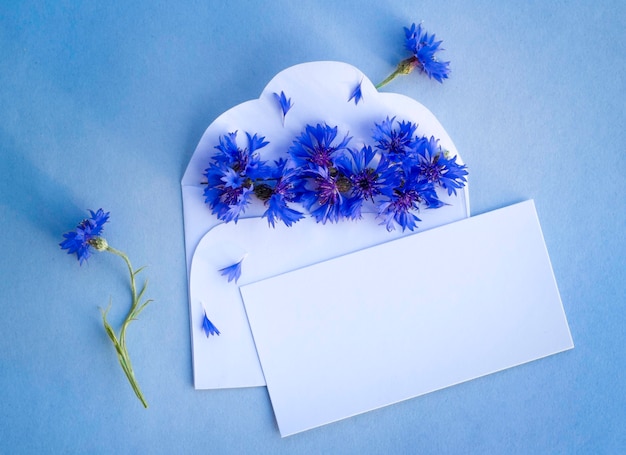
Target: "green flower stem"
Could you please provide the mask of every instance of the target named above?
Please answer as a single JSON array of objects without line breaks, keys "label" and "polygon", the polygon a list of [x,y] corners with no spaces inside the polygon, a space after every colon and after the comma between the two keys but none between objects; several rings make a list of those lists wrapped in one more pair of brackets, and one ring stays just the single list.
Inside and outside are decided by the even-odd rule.
[{"label": "green flower stem", "polygon": [[104,328],[115,347],[119,362],[127,378],[137,397],[146,409],[148,406],[135,377],[130,358],[126,344],[126,331],[129,325],[152,300],[147,300],[141,304],[141,300],[149,282],[146,281],[139,293],[137,293],[136,280],[137,274],[141,272],[144,267],[134,270],[127,255],[120,251],[107,245],[105,250],[122,258],[125,262],[129,270],[132,301],[130,309],[122,325],[118,337],[106,319],[110,306],[107,310],[102,312]]},{"label": "green flower stem", "polygon": [[419,65],[419,61],[414,55],[400,62],[394,72],[391,74],[384,80],[375,86],[376,89],[378,89],[389,83],[399,75],[405,75],[411,73],[415,67]]},{"label": "green flower stem", "polygon": [[401,73],[398,70],[397,68],[395,71],[384,80],[375,86],[376,89],[378,89],[382,87],[390,82]]}]

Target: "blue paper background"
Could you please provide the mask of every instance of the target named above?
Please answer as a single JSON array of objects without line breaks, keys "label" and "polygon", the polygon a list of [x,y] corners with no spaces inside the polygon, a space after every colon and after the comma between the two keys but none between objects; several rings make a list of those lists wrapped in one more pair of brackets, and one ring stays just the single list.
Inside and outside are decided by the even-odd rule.
[{"label": "blue paper background", "polygon": [[[527,2],[517,5],[488,1],[347,1],[115,2],[55,2],[5,1],[0,4],[0,188],[0,453],[618,453],[626,450],[625,199],[626,4],[620,1]],[[534,197],[576,347],[574,350],[311,431],[280,440],[265,388],[211,391],[193,390],[180,188],[182,173],[205,128],[224,110],[256,96],[276,73],[293,64],[317,60],[339,60],[355,65],[378,83],[404,58],[402,26],[421,21],[443,41],[453,74],[443,85],[414,74],[392,82],[384,90],[406,94],[422,102],[440,119],[471,169],[471,205],[475,214]],[[99,254],[83,267],[57,247],[63,233],[73,228],[90,207],[112,211],[105,235],[111,244],[128,252],[135,265],[148,265],[149,293],[156,301],[129,330],[128,341],[137,376],[151,407],[144,411],[128,386],[100,323],[99,309],[112,300],[111,321],[119,323],[128,304],[125,269],[117,257]],[[462,273],[463,258],[451,258],[449,270],[436,273]]]}]

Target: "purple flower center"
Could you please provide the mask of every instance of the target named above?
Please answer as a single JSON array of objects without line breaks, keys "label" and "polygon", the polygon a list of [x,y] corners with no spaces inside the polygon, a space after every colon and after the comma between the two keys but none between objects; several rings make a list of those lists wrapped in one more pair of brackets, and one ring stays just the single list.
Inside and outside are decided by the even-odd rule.
[{"label": "purple flower center", "polygon": [[404,153],[404,144],[402,138],[396,135],[394,135],[389,143],[389,153],[394,154]]},{"label": "purple flower center", "polygon": [[413,207],[414,202],[419,200],[419,195],[414,191],[406,191],[408,192],[401,193],[397,199],[392,203],[393,210],[395,213],[399,213],[406,212],[410,211]]},{"label": "purple flower center", "polygon": [[376,175],[373,169],[368,168],[358,174],[353,178],[354,190],[357,195],[358,196],[364,199],[371,199],[379,193],[375,185],[376,181]]},{"label": "purple flower center", "polygon": [[440,181],[442,176],[441,167],[434,163],[423,164],[420,168],[420,174],[426,178],[428,182],[432,183],[436,183]]},{"label": "purple flower center", "polygon": [[337,182],[333,178],[329,178],[317,177],[316,181],[318,188],[318,200],[321,205],[332,204],[336,204],[340,198],[340,194],[339,190],[337,186]]},{"label": "purple flower center", "polygon": [[223,192],[220,198],[223,203],[230,206],[235,205],[239,202],[240,195],[241,196],[243,191],[241,187],[228,187],[224,187]]},{"label": "purple flower center", "polygon": [[334,149],[329,147],[328,148],[322,145],[318,145],[314,147],[313,152],[311,156],[311,162],[315,165],[320,167],[324,167],[328,168],[332,165],[331,155],[334,151]]}]

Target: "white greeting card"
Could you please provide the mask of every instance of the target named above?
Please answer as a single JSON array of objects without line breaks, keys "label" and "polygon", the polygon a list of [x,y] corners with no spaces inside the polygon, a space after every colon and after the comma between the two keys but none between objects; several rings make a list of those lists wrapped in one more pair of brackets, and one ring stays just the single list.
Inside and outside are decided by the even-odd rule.
[{"label": "white greeting card", "polygon": [[240,287],[281,436],[286,436],[573,348],[573,344],[533,202],[528,201],[363,250]]},{"label": "white greeting card", "polygon": [[[237,285],[219,274],[219,270],[236,262],[245,256],[238,284],[244,284],[335,257],[410,234],[409,230],[388,232],[372,214],[366,214],[362,221],[320,225],[309,218],[287,228],[279,222],[274,229],[269,227],[266,219],[259,218],[264,209],[262,204],[253,205],[237,223],[222,224],[205,203],[206,178],[204,174],[212,159],[221,136],[237,130],[243,138],[245,132],[264,136],[269,144],[262,149],[263,159],[269,161],[285,156],[286,151],[307,124],[326,123],[353,137],[352,144],[358,146],[370,140],[375,124],[390,118],[417,123],[417,135],[439,138],[439,144],[462,163],[461,158],[447,133],[431,112],[412,98],[392,93],[379,93],[363,73],[348,64],[336,62],[315,62],[293,66],[273,77],[258,99],[245,102],[220,115],[207,129],[191,159],[182,181],[186,254],[189,285],[190,324],[193,350],[194,384],[197,389],[262,386],[265,382]],[[466,187],[454,195],[441,194],[439,198],[448,205],[438,209],[421,211],[418,232],[469,217],[469,195]],[[202,329],[204,311],[221,333],[208,339]],[[284,118],[275,95],[283,91],[294,104]],[[349,97],[360,82],[363,96],[357,104]]]}]

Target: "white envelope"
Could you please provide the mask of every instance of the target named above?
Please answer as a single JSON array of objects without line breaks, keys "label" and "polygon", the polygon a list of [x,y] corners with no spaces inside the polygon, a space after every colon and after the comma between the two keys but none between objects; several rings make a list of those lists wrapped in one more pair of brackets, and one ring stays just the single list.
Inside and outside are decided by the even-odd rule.
[{"label": "white envelope", "polygon": [[573,348],[573,344],[533,202],[528,201],[377,246],[241,287],[241,291],[281,435],[286,436]]},{"label": "white envelope", "polygon": [[[386,117],[418,123],[417,134],[438,137],[443,148],[458,156],[458,152],[447,133],[431,112],[415,100],[399,94],[378,92],[364,74],[352,66],[337,62],[315,62],[294,66],[276,75],[263,91],[259,99],[243,103],[222,114],[208,127],[191,159],[181,183],[184,212],[185,243],[189,284],[190,326],[193,352],[194,384],[197,389],[262,386],[265,382],[237,285],[221,276],[217,270],[237,262],[245,255],[240,285],[341,255],[410,234],[399,231],[389,232],[370,214],[360,221],[321,225],[307,218],[288,229],[281,224],[271,229],[266,220],[258,218],[264,210],[261,205],[253,206],[238,223],[223,224],[213,215],[204,201],[204,172],[211,160],[220,136],[237,130],[242,138],[248,132],[266,137],[270,144],[261,150],[265,160],[280,158],[307,124],[327,123],[351,134],[354,145],[370,140],[375,123],[381,123]],[[439,209],[421,211],[419,231],[469,217],[469,192],[464,188],[457,196],[439,195],[449,205]],[[205,308],[210,319],[222,333],[218,336],[206,337],[201,328]],[[293,106],[284,119],[273,94],[282,92],[292,100]],[[357,104],[348,100],[351,94],[360,81],[364,98]]]}]

